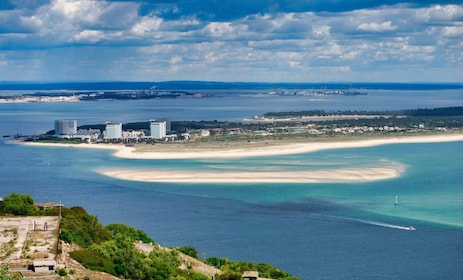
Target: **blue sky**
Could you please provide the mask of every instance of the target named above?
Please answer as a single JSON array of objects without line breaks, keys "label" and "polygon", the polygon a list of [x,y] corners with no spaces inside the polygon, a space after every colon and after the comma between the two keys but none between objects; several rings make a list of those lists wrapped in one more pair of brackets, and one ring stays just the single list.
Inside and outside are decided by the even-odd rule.
[{"label": "blue sky", "polygon": [[178,80],[279,82],[322,82],[337,81],[360,82],[463,82],[463,4],[459,1],[409,0],[405,2],[393,0],[384,1],[368,0],[182,0],[97,1],[82,0],[0,0],[0,81],[155,81]]}]

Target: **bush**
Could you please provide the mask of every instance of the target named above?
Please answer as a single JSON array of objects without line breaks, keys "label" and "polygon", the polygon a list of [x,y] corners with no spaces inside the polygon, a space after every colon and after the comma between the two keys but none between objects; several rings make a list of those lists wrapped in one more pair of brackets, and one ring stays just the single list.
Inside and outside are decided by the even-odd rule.
[{"label": "bush", "polygon": [[83,265],[88,269],[93,270],[105,272],[115,275],[115,271],[113,263],[110,259],[98,253],[87,249],[83,249],[85,250],[81,250],[70,252],[71,257],[79,262]]},{"label": "bush", "polygon": [[10,214],[22,216],[33,215],[37,212],[37,208],[34,205],[34,199],[30,195],[26,194],[22,194],[12,193],[4,198],[0,208],[2,213]]},{"label": "bush", "polygon": [[81,207],[73,207],[69,209],[65,208],[63,210],[63,217],[61,223],[61,240],[62,240],[68,243],[75,243],[85,248],[87,248],[94,243],[100,243],[110,239],[110,235],[98,221],[97,217],[89,214]]},{"label": "bush", "polygon": [[61,276],[66,276],[68,274],[66,270],[64,268],[60,268],[62,269],[59,269],[58,274]]},{"label": "bush", "polygon": [[155,243],[153,239],[148,236],[144,231],[122,224],[110,224],[105,227],[105,228],[113,237],[118,234],[120,234],[124,237],[126,237],[134,241],[141,241],[144,243]]},{"label": "bush", "polygon": [[181,246],[176,248],[178,249],[177,250],[185,254],[194,258],[199,259],[198,253],[196,249],[194,247],[188,246]]}]

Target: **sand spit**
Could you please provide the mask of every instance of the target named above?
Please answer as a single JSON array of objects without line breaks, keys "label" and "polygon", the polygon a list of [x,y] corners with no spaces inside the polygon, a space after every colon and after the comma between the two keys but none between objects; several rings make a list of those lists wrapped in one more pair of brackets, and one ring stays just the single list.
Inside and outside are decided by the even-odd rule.
[{"label": "sand spit", "polygon": [[252,145],[236,142],[224,143],[220,146],[206,143],[196,144],[191,145],[187,143],[171,144],[141,145],[135,148],[117,144],[60,144],[48,143],[20,142],[29,145],[83,148],[106,149],[116,150],[114,155],[121,158],[144,159],[184,159],[217,158],[237,158],[267,156],[306,153],[323,150],[353,148],[369,147],[390,144],[404,144],[421,143],[444,142],[463,141],[463,134],[450,134],[446,135],[430,135],[394,137],[388,137],[375,139],[349,140],[338,140],[335,138],[331,141],[315,142],[317,141],[308,142],[298,139],[293,141],[289,140],[284,142],[256,142]]},{"label": "sand spit", "polygon": [[99,170],[101,174],[115,178],[126,180],[149,182],[193,183],[296,183],[325,183],[348,182],[361,182],[390,179],[399,176],[403,168],[399,166],[393,166],[389,167],[377,167],[371,168],[323,170],[307,171],[281,172],[213,172],[182,170],[135,170],[129,169]]},{"label": "sand spit", "polygon": [[[135,147],[113,144],[79,144],[75,145],[44,143],[24,143],[30,145],[101,149],[108,149],[115,150],[114,155],[121,158],[144,159],[207,159],[220,158],[225,159],[307,153],[323,150],[368,147],[390,144],[403,144],[441,142],[463,141],[463,134],[451,134],[447,135],[411,136],[377,138],[379,139],[345,140],[333,139],[332,141],[318,142],[304,142],[300,139],[292,141],[278,142],[265,141],[248,144],[236,142],[222,143],[220,147],[213,143],[189,143],[142,145]],[[282,171],[270,172],[264,170],[252,172],[248,170],[242,171],[232,171],[228,170],[218,171],[190,170],[192,169],[180,170],[139,169],[135,170],[125,168],[119,169],[104,169],[97,171],[101,174],[124,180],[151,182],[200,183],[275,183],[279,182],[308,183],[363,182],[390,179],[400,176],[404,169],[400,164],[387,166],[382,166],[321,170]]]}]

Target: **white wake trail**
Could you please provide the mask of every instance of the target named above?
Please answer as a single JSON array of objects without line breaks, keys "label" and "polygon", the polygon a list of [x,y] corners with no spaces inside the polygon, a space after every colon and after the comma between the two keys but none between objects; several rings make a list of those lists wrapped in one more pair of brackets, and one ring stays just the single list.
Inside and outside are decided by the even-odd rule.
[{"label": "white wake trail", "polygon": [[388,228],[397,229],[401,230],[414,231],[415,229],[414,227],[410,226],[403,226],[391,224],[380,222],[368,220],[353,218],[344,217],[336,216],[328,216],[330,217],[338,219],[347,220],[360,223],[377,226]]}]

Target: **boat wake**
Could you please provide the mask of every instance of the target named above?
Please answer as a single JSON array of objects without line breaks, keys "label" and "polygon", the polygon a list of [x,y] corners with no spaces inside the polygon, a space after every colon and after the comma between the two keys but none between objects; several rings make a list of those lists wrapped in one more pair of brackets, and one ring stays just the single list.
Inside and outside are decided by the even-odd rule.
[{"label": "boat wake", "polygon": [[346,217],[332,216],[332,217],[340,219],[347,220],[360,223],[376,226],[395,229],[402,230],[413,231],[417,230],[412,226],[403,226],[391,224],[380,222],[368,220],[351,218]]},{"label": "boat wake", "polygon": [[371,221],[367,220],[355,219],[358,221],[362,223],[383,227],[395,229],[412,231],[416,229],[415,228],[411,226],[402,226],[391,224],[379,222]]}]

